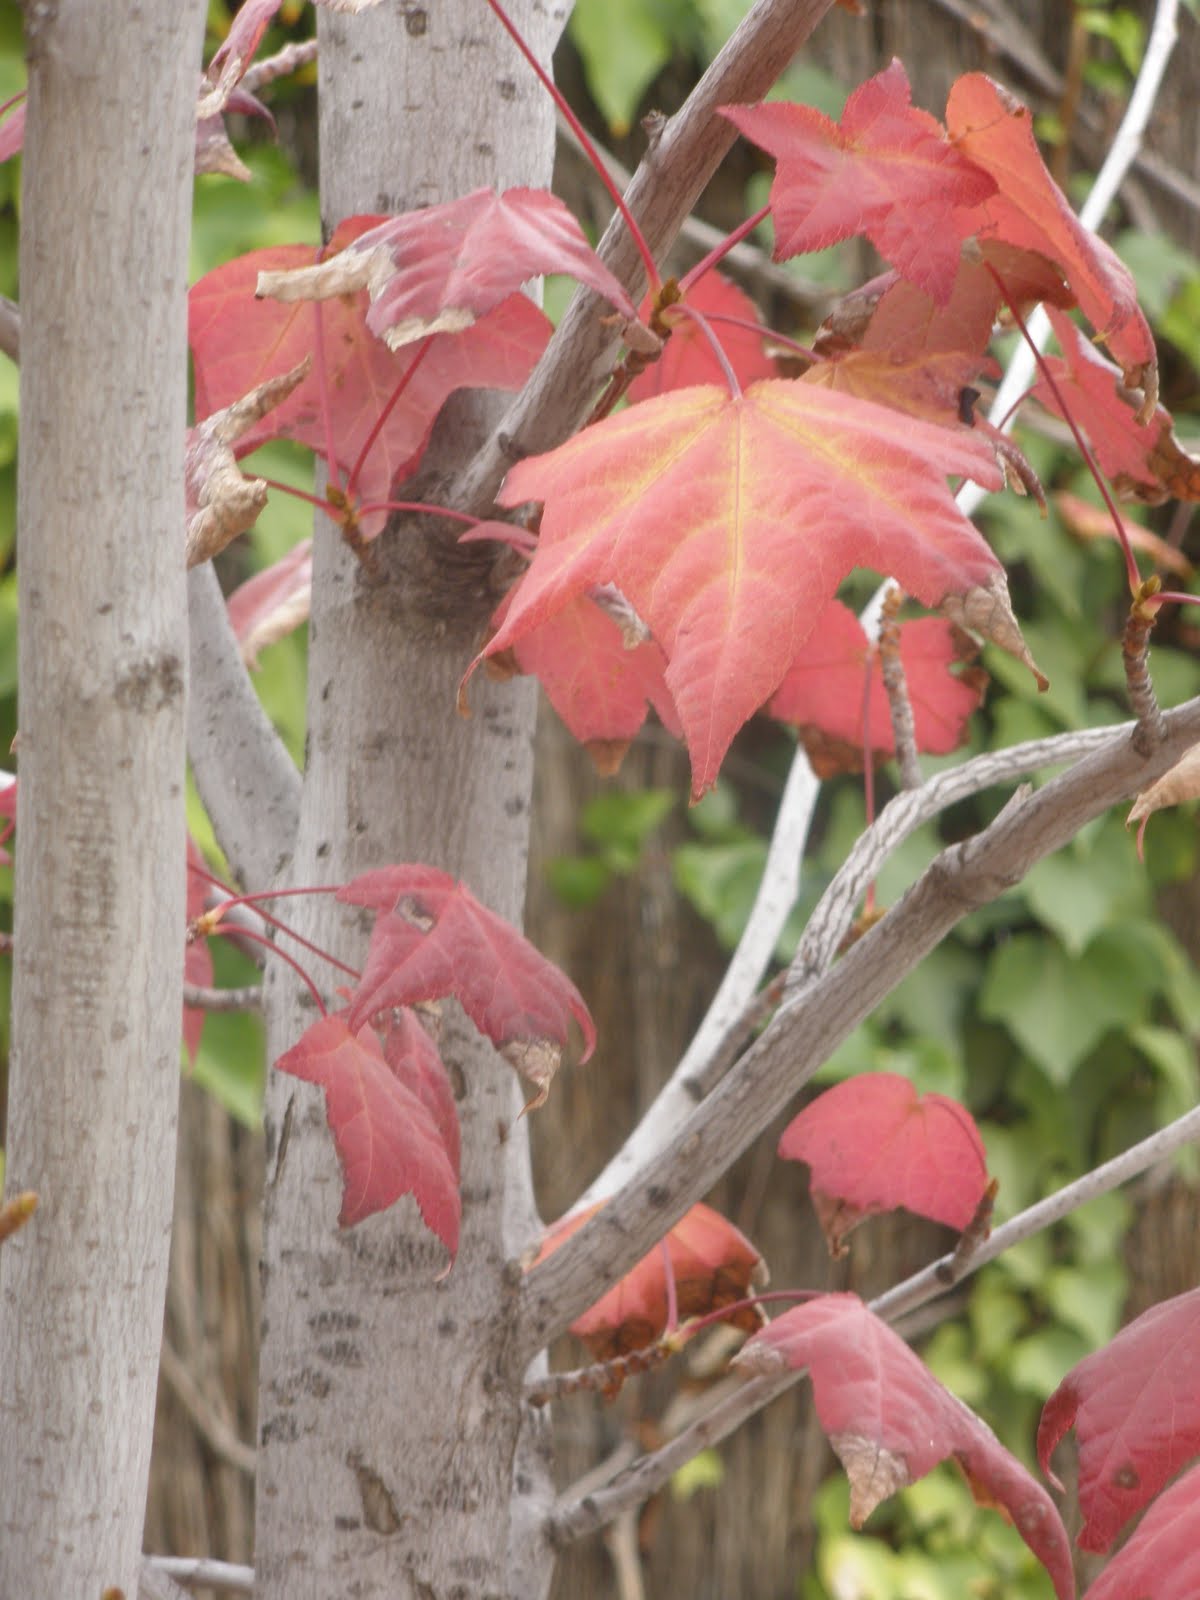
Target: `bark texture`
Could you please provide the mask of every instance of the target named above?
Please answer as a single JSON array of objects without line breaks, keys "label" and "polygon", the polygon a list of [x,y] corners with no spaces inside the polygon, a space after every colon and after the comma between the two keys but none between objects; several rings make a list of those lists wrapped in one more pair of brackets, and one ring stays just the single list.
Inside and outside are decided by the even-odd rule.
[{"label": "bark texture", "polygon": [[184,693],[187,651],[182,529],[186,374],[185,301],[197,74],[203,0],[162,0],[133,9],[114,1],[65,0],[26,11],[30,74],[21,246],[22,340],[20,802],[8,1183],[40,1193],[37,1217],[0,1255],[0,1594],[34,1600],[136,1591],[170,1232],[178,1085],[184,891]]},{"label": "bark texture", "polygon": [[[519,1404],[521,1375],[510,1343],[515,1307],[511,1265],[534,1239],[536,1226],[520,1091],[508,1066],[449,1008],[442,1040],[462,1120],[464,1213],[461,1252],[452,1272],[410,1200],[344,1234],[336,1226],[341,1184],[319,1092],[287,1078],[270,1083],[257,1535],[258,1578],[264,1600],[324,1600],[332,1593],[419,1600],[518,1595],[534,1600],[549,1581],[549,1553],[521,1527],[549,1493],[544,1471],[523,1464],[523,1438],[535,1425]],[[336,881],[391,861],[428,861],[458,874],[495,911],[519,921],[524,900],[536,701],[531,684],[477,686],[469,720],[454,717],[456,686],[493,603],[486,560],[464,558],[427,525],[411,518],[385,535],[370,575],[327,528],[318,531],[310,640],[309,751],[292,876],[296,884]],[[506,36],[478,0],[457,0],[428,9],[392,5],[356,18],[321,18],[322,209],[326,230],[355,210],[396,211],[454,197],[477,186],[548,183],[554,140],[553,108]],[[312,907],[304,931],[346,959],[362,958],[362,920],[327,902]],[[273,976],[268,1015],[271,1056],[292,1044],[311,1019],[292,983]],[[567,10],[530,1],[511,9],[525,36],[547,61]],[[433,456],[454,463],[480,432],[479,403],[451,409]]]}]

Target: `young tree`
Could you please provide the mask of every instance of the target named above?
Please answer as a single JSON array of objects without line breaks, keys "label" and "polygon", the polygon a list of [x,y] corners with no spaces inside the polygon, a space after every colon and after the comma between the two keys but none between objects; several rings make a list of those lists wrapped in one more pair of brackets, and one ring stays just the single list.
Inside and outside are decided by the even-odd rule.
[{"label": "young tree", "polygon": [[[489,622],[518,653],[540,627],[614,580],[666,656],[644,681],[689,741],[697,792],[712,782],[733,730],[777,690],[832,586],[815,551],[783,539],[783,521],[819,504],[840,570],[873,557],[925,598],[1020,652],[1000,569],[944,490],[947,472],[1000,485],[991,445],[1018,476],[1025,464],[974,418],[967,390],[998,308],[1080,304],[1141,400],[1098,402],[1154,493],[1167,469],[1145,330],[1121,270],[1078,229],[1043,179],[1020,115],[980,79],[964,80],[950,134],[909,108],[895,67],[858,91],[838,128],[753,110],[829,3],[758,0],[684,109],[660,129],[627,198],[648,250],[661,257],[739,128],[781,158],[774,215],[796,250],[864,230],[931,309],[951,303],[967,237],[967,311],[987,324],[969,359],[930,340],[908,353],[921,401],[869,370],[849,396],[779,381],[761,390],[698,388],[597,425],[551,455],[593,412],[624,338],[627,380],[657,344],[620,306],[645,285],[638,243],[620,218],[599,250],[617,284],[530,199],[482,262],[434,312],[383,313],[405,250],[435,254],[428,234],[378,234],[334,258],[333,320],[367,282],[389,345],[423,338],[405,383],[433,345],[484,322],[498,277],[520,282],[565,257],[588,283],[511,409],[473,391],[447,404],[377,538],[349,485],[329,484],[313,547],[306,771],[298,775],[253,696],[211,565],[191,571],[188,747],[200,792],[235,875],[247,890],[299,889],[286,922],[354,980],[347,1010],[273,961],[265,978],[270,1080],[255,1594],[539,1595],[547,1590],[556,1542],[603,1524],[807,1369],[863,1506],[952,1453],[1003,1502],[1066,1594],[1065,1538],[1048,1499],[861,1305],[827,1297],[755,1339],[748,1382],[628,1478],[582,1499],[554,1500],[542,1410],[546,1346],[662,1239],[860,1021],[969,909],[987,902],[1091,819],[1167,771],[1200,734],[1200,701],[1162,717],[1144,678],[1145,640],[1161,599],[1131,568],[1133,726],[985,756],[899,797],[868,833],[821,904],[761,1037],[742,1048],[759,1015],[743,995],[724,1030],[695,1050],[594,1193],[608,1204],[527,1273],[540,1239],[519,1089],[496,1045],[544,1090],[568,1015],[587,1021],[576,996],[489,916],[521,919],[532,777],[533,683],[475,679],[468,718],[447,715]],[[11,1183],[39,1190],[41,1213],[0,1255],[5,1534],[0,1592],[134,1591],[170,1190],[163,1032],[179,1008],[178,897],[154,892],[183,857],[178,729],[183,648],[177,539],[162,532],[131,562],[127,531],[154,504],[175,528],[184,391],[180,341],[151,340],[109,318],[102,371],[170,412],[139,419],[137,442],[161,477],[139,489],[111,444],[112,388],[81,423],[91,504],[114,506],[98,567],[49,540],[25,563]],[[545,189],[553,150],[553,106],[483,0],[320,13],[322,221],[329,240],[349,217],[443,205],[482,187]],[[22,351],[28,374],[22,525],[50,528],[54,493],[76,508],[83,493],[51,444],[66,408],[56,342],[83,300],[62,242],[97,181],[82,164],[52,158],[67,102],[77,144],[117,152],[128,177],[147,136],[107,83],[94,105],[78,90],[101,37],[68,6],[32,17]],[[1077,756],[1077,764],[935,863],[897,907],[835,962],[863,890],[896,840],[959,796]],[[658,480],[682,440],[707,459],[740,461],[739,560],[701,580],[667,540],[681,485]],[[197,39],[182,36],[178,8],[160,6],[139,106],[173,85],[174,144],[151,190],[183,206]],[[115,1057],[98,1061],[85,1161],[73,1127],[53,1165],[48,1053],[92,1061],[98,1019]],[[286,395],[275,388],[238,417],[217,407],[191,438],[189,531],[227,513],[205,452],[232,443]],[[985,1197],[974,1190],[961,1251],[875,1310],[913,1305],[1043,1219],[1029,1218],[986,1243]],[[132,280],[168,324],[181,318],[182,225],[135,231],[151,257]],[[202,128],[230,102],[274,4],[252,0],[202,86]],[[331,473],[357,468],[330,407],[339,337],[366,352],[369,337],[309,316]],[[495,609],[534,542],[519,531],[463,544],[458,524],[528,500],[545,504],[540,542],[502,620]],[[793,138],[850,187],[855,219],[785,175]],[[523,0],[507,16],[545,69],[569,8]],[[112,306],[130,286],[124,214],[97,242]],[[916,762],[899,649],[884,652],[898,754]],[[231,293],[225,280],[192,301],[198,401],[219,364],[196,321]],[[1079,1377],[1048,1416],[1045,1453],[1098,1388],[1108,1372]],[[1195,1133],[1189,1121],[1090,1182],[1095,1193]],[[909,1411],[865,1422],[854,1387],[880,1378]],[[112,674],[97,687],[58,666],[63,634]],[[453,997],[436,1028],[443,1070],[409,1004]],[[1197,1445],[1188,1424],[1142,1453],[1180,1465]],[[857,1353],[863,1369],[830,1389],[824,1340]],[[837,1175],[819,1184],[855,1213],[898,1200],[850,1191]],[[598,556],[605,518],[649,556]],[[852,348],[877,310],[879,290],[836,330]],[[878,191],[875,140],[912,212]],[[671,1324],[676,1291],[652,1256],[650,1272]],[[654,285],[657,336],[667,333],[673,291]],[[756,479],[746,444],[784,464]],[[231,309],[224,353],[251,335]],[[1087,366],[1060,329],[1072,382]],[[154,625],[144,649],[122,607]],[[857,533],[836,503],[860,496]],[[110,823],[78,835],[82,809]]]}]

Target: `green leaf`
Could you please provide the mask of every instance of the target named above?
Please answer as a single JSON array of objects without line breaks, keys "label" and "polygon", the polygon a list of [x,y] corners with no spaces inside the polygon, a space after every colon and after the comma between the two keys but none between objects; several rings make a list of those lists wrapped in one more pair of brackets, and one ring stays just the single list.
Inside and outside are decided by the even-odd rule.
[{"label": "green leaf", "polygon": [[657,20],[643,0],[576,0],[569,26],[570,36],[580,53],[589,90],[616,137],[628,132],[645,90],[673,55],[673,39],[665,27]]},{"label": "green leaf", "polygon": [[675,884],[703,918],[712,925],[719,940],[727,949],[735,946],[745,927],[765,866],[767,846],[761,839],[751,839],[743,842],[725,845],[690,844],[682,846],[674,853],[673,866]]},{"label": "green leaf", "polygon": [[1064,1266],[1053,1268],[1043,1286],[1043,1298],[1060,1322],[1080,1334],[1093,1350],[1109,1341],[1119,1329],[1128,1288],[1127,1277],[1119,1255],[1086,1267]]},{"label": "green leaf", "polygon": [[551,888],[562,902],[573,909],[581,909],[594,904],[610,883],[612,874],[606,863],[597,857],[570,856],[557,858],[547,863],[546,874]]},{"label": "green leaf", "polygon": [[647,838],[667,817],[675,805],[676,796],[666,788],[633,791],[606,791],[593,798],[584,809],[579,824],[582,835],[593,843],[611,850],[628,865],[625,870],[634,865]]},{"label": "green leaf", "polygon": [[1102,933],[1079,958],[1072,958],[1055,942],[1035,934],[1019,934],[1002,944],[991,958],[980,998],[980,1015],[1004,1025],[1029,1056],[1039,1064],[1053,1083],[1064,1086],[1078,1065],[1110,1028],[1127,1026],[1140,1019],[1145,997],[1136,972],[1119,945],[1114,948]]},{"label": "green leaf", "polygon": [[1080,956],[1098,933],[1148,909],[1149,891],[1144,871],[1137,861],[1134,846],[1116,819],[1109,819],[1100,838],[1077,843],[1068,849],[1046,857],[1030,871],[1021,889],[1027,903],[1042,924],[1057,934],[1070,955]]}]

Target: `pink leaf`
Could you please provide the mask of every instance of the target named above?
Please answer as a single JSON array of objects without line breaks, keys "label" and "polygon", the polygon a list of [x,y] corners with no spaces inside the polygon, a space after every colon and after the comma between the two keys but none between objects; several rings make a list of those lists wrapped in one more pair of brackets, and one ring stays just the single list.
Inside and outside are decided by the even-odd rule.
[{"label": "pink leaf", "polygon": [[1200,1293],[1200,1288],[1152,1307],[1123,1330],[1107,1346],[1080,1361],[1046,1403],[1038,1432],[1038,1458],[1045,1473],[1056,1445],[1072,1425],[1076,1427],[1079,1449],[1079,1499],[1086,1521],[1077,1541],[1083,1550],[1106,1551],[1123,1526],[1200,1448]]},{"label": "pink leaf", "polygon": [[534,277],[547,273],[567,273],[606,297],[631,321],[636,315],[630,298],[589,246],[578,223],[562,201],[546,190],[513,189],[501,194],[483,188],[460,199],[381,220],[337,256],[295,270],[262,272],[257,293],[287,300],[323,299],[367,289],[371,299],[366,325],[393,350],[435,333],[460,333]]},{"label": "pink leaf", "polygon": [[311,596],[312,560],[311,538],[301,541],[279,561],[241,584],[227,599],[228,614],[244,660],[250,668],[256,667],[260,651],[307,621]]},{"label": "pink leaf", "polygon": [[813,1201],[826,1201],[821,1221],[833,1255],[842,1254],[844,1236],[866,1216],[900,1207],[961,1230],[971,1222],[988,1185],[985,1151],[972,1117],[962,1106],[940,1094],[919,1095],[909,1080],[892,1073],[863,1073],[823,1092],[793,1119],[779,1141],[778,1153],[783,1159],[804,1161],[811,1167]]},{"label": "pink leaf", "polygon": [[477,1026],[539,1091],[532,1106],[543,1104],[574,1018],[584,1035],[584,1061],[595,1045],[595,1026],[575,986],[511,925],[478,902],[464,886],[436,869],[419,866],[394,866],[361,875],[339,891],[338,899],[377,910],[364,973],[346,1016],[352,1029],[389,1008],[454,995]]},{"label": "pink leaf", "polygon": [[1194,1600],[1200,1592],[1200,1467],[1196,1467],[1165,1492],[1146,1514],[1136,1531],[1087,1591],[1086,1600],[1177,1600]]},{"label": "pink leaf", "polygon": [[461,1209],[457,1173],[436,1119],[418,1093],[391,1067],[370,1027],[351,1032],[342,1012],[324,1017],[307,1030],[299,1043],[276,1061],[277,1069],[324,1088],[327,1117],[343,1172],[344,1187],[339,1223],[346,1227],[390,1206],[404,1194],[413,1194],[425,1223],[454,1255],[457,1250]]},{"label": "pink leaf", "polygon": [[1049,1495],[1001,1444],[983,1421],[939,1383],[904,1341],[852,1294],[827,1294],[785,1313],[749,1341],[735,1358],[735,1366],[752,1373],[773,1374],[785,1369],[809,1371],[818,1417],[851,1482],[851,1524],[858,1529],[881,1501],[925,1475],[940,1462],[952,1456],[963,1469],[978,1500],[1004,1507],[1025,1542],[1050,1573],[1059,1600],[1072,1600],[1075,1591],[1070,1548],[1065,1529]]}]

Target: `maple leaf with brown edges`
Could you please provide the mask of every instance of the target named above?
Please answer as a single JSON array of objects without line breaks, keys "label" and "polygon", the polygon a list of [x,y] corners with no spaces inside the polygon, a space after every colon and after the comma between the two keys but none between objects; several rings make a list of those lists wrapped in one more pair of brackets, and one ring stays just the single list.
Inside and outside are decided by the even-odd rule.
[{"label": "maple leaf with brown edges", "polygon": [[500,194],[483,188],[459,199],[380,220],[341,251],[315,265],[260,272],[256,293],[286,301],[326,299],[367,289],[370,297],[367,326],[393,350],[434,333],[461,333],[533,278],[552,272],[571,275],[609,300],[628,321],[637,317],[628,295],[590,247],[577,220],[559,198],[542,189],[513,189]]},{"label": "maple leaf with brown edges", "polygon": [[891,575],[923,605],[954,604],[968,623],[1017,653],[1022,649],[999,561],[953,501],[944,475],[958,472],[994,489],[1001,481],[991,446],[968,430],[937,427],[856,398],[788,380],[770,380],[733,397],[713,386],[674,391],[602,421],[548,454],[521,462],[508,474],[500,499],[509,506],[532,500],[544,503],[537,550],[485,655],[508,649],[578,596],[604,584],[616,585],[646,624],[667,658],[666,682],[689,746],[695,797],[711,785],[734,733],[774,693],[843,577],[860,564]]},{"label": "maple leaf with brown edges", "polygon": [[[768,1280],[761,1254],[735,1226],[710,1207],[697,1202],[666,1235],[665,1244],[675,1285],[676,1307],[681,1322],[748,1298]],[[598,1362],[648,1347],[668,1331],[668,1294],[663,1246],[661,1242],[570,1326],[570,1331],[585,1344]],[[540,1264],[600,1209],[603,1201],[562,1218],[548,1228],[535,1264]],[[762,1312],[755,1306],[741,1306],[727,1317],[730,1325],[751,1333],[762,1325]]]},{"label": "maple leaf with brown edges", "polygon": [[1185,1464],[1200,1452],[1200,1288],[1151,1307],[1102,1348],[1077,1364],[1046,1403],[1037,1434],[1039,1466],[1057,1483],[1049,1469],[1054,1448],[1071,1426],[1075,1426],[1079,1449],[1079,1501],[1086,1521],[1077,1541],[1082,1550],[1105,1552],[1128,1520]]},{"label": "maple leaf with brown edges", "polygon": [[[338,465],[349,473],[401,380],[406,386],[369,450],[357,485],[361,503],[387,500],[395,483],[416,469],[439,411],[449,395],[459,388],[520,388],[549,339],[550,323],[525,295],[513,294],[461,335],[437,334],[428,345],[393,354],[365,328],[366,294],[322,305],[295,304],[255,300],[253,291],[260,268],[311,262],[313,251],[308,246],[283,246],[250,253],[208,273],[189,292],[189,339],[194,359],[196,416],[202,419],[242,396],[249,388],[290,368],[315,350],[320,325],[330,412],[328,423]],[[289,398],[237,440],[236,455],[242,456],[273,437],[289,438],[321,452],[327,445],[318,363],[312,369]],[[340,225],[328,248],[342,248],[379,219],[359,216]],[[381,511],[362,519],[360,531],[367,538],[381,530],[388,514]]]},{"label": "maple leaf with brown edges", "polygon": [[474,1024],[538,1091],[528,1110],[543,1104],[574,1020],[583,1034],[585,1061],[595,1048],[595,1026],[576,987],[509,923],[481,904],[464,885],[435,868],[408,865],[382,868],[357,877],[338,891],[338,900],[374,909],[377,913],[363,975],[350,1000],[345,1020],[353,1033],[390,1008],[454,995]]},{"label": "maple leaf with brown edges", "polygon": [[1128,385],[1144,392],[1140,420],[1148,421],[1159,394],[1154,340],[1137,302],[1136,287],[1130,274],[1105,242],[1084,228],[1046,169],[1035,141],[1030,111],[984,74],[972,73],[958,79],[949,93],[946,115],[947,128],[958,150],[994,177],[997,191],[974,208],[961,211],[955,222],[960,238],[998,239],[1042,255],[1058,264],[1082,310],[1121,366]]},{"label": "maple leaf with brown edges", "polygon": [[777,1152],[782,1159],[804,1161],[811,1169],[811,1194],[832,1256],[845,1254],[845,1236],[867,1216],[900,1208],[962,1230],[970,1224],[989,1184],[983,1144],[970,1113],[951,1099],[934,1093],[919,1095],[910,1081],[893,1073],[862,1073],[823,1092],[795,1117],[781,1136]]},{"label": "maple leaf with brown edges", "polygon": [[[1063,356],[1044,358],[1071,416],[1087,438],[1102,469],[1119,493],[1156,505],[1170,497],[1200,501],[1200,462],[1187,454],[1174,437],[1170,414],[1159,404],[1148,422],[1139,422],[1133,399],[1123,388],[1121,371],[1101,356],[1067,316],[1050,308],[1048,314]],[[1032,388],[1031,395],[1056,416],[1063,417],[1063,408],[1044,375]]]},{"label": "maple leaf with brown edges", "polygon": [[902,274],[944,306],[949,299],[959,261],[960,241],[951,224],[955,210],[981,203],[996,191],[996,180],[953,146],[938,119],[912,106],[909,81],[901,63],[895,59],[885,70],[863,83],[848,99],[839,125],[811,107],[779,102],[719,108],[740,131],[778,159],[770,200],[776,235],[774,258],[781,260],[863,234]]},{"label": "maple leaf with brown edges", "polygon": [[940,1462],[952,1456],[963,1470],[977,1500],[1004,1508],[1023,1539],[1049,1573],[1059,1600],[1073,1600],[1075,1589],[1070,1547],[1065,1528],[1048,1494],[1002,1445],[983,1421],[939,1383],[906,1343],[853,1294],[828,1294],[786,1312],[747,1342],[733,1364],[751,1374],[808,1369],[819,1421],[847,1473],[851,1488],[851,1523],[857,1530],[881,1501],[925,1475]]}]

